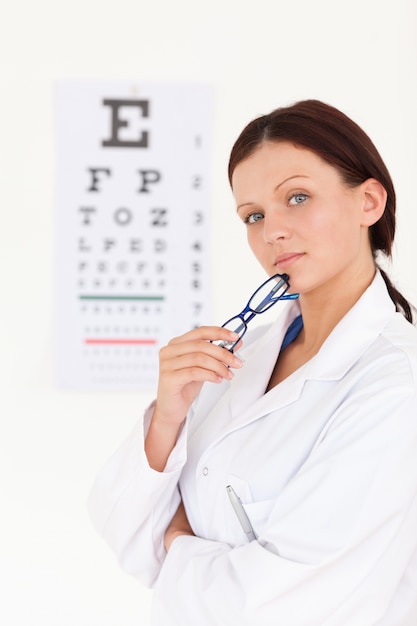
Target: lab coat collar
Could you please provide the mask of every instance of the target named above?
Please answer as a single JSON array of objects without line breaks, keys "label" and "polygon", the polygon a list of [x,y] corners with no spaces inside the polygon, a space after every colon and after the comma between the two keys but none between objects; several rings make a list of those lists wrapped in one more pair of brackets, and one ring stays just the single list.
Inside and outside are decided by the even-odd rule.
[{"label": "lab coat collar", "polygon": [[316,356],[311,360],[308,375],[308,379],[325,380],[337,380],[342,378],[350,368],[361,356],[380,334],[391,319],[396,313],[396,308],[388,293],[386,286],[381,274],[378,270],[371,284],[358,301],[340,321],[324,343]]},{"label": "lab coat collar", "polygon": [[295,301],[287,308],[260,338],[253,342],[239,353],[245,363],[241,370],[236,371],[235,377],[230,386],[230,407],[233,425],[237,427],[243,422],[253,421],[273,410],[277,410],[297,400],[307,380],[336,380],[342,378],[348,370],[360,357],[379,334],[395,313],[395,306],[389,296],[381,274],[377,271],[374,280],[358,301],[337,325],[314,357],[296,372],[266,394],[265,390],[277,359],[284,336],[290,324],[300,312],[299,304]]}]

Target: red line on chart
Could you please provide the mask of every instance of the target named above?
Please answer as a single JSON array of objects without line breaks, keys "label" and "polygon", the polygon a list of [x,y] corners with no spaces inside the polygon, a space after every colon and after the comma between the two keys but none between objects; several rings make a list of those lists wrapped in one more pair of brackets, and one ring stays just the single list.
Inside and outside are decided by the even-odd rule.
[{"label": "red line on chart", "polygon": [[157,345],[157,340],[152,338],[146,339],[116,339],[94,338],[86,338],[83,343],[90,345]]}]

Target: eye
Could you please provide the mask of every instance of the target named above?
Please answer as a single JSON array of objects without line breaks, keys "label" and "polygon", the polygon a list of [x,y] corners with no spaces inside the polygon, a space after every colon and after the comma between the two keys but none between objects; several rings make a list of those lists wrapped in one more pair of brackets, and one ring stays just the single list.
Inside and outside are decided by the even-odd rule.
[{"label": "eye", "polygon": [[308,199],[308,195],[304,193],[295,193],[291,195],[289,199],[288,204],[293,206],[295,205],[299,205],[303,203]]},{"label": "eye", "polygon": [[255,223],[259,221],[264,217],[262,213],[260,212],[254,212],[245,216],[244,220],[243,220],[245,224],[251,224]]}]

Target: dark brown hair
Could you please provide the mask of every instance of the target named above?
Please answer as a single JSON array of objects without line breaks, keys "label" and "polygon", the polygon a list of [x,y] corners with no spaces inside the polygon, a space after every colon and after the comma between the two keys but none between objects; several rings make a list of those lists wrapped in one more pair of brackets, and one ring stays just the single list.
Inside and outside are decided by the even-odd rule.
[{"label": "dark brown hair", "polygon": [[[235,167],[254,152],[264,142],[274,142],[287,141],[310,150],[338,170],[347,185],[354,187],[359,185],[369,178],[374,178],[382,184],[387,193],[386,207],[382,216],[369,230],[371,248],[375,259],[380,251],[390,258],[395,232],[396,197],[392,179],[377,149],[367,134],[352,120],[336,108],[316,100],[304,100],[287,107],[279,108],[266,115],[256,118],[245,127],[233,146],[230,157],[228,171],[230,184]],[[379,268],[386,284],[390,296],[399,311],[412,323],[413,319],[412,307],[402,294],[395,288],[385,271]]]}]

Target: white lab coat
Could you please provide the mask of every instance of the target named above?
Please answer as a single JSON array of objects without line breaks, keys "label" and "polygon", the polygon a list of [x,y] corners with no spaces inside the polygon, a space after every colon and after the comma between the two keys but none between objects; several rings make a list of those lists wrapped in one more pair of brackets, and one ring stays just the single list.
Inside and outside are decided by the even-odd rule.
[{"label": "white lab coat", "polygon": [[[115,552],[123,568],[154,589],[153,624],[165,626],[417,626],[417,330],[395,311],[379,271],[370,287],[332,332],[316,356],[269,392],[264,393],[286,329],[299,311],[296,301],[261,335],[257,328],[239,353],[246,363],[231,383],[206,384],[191,410],[163,474],[149,468],[143,449],[144,431],[152,413],[151,405],[144,419],[99,474],[88,503],[94,524]],[[179,536],[166,555],[163,544],[164,532],[180,502],[180,490],[195,537]],[[242,501],[259,539],[248,543],[228,499],[225,487],[231,483]]]}]

